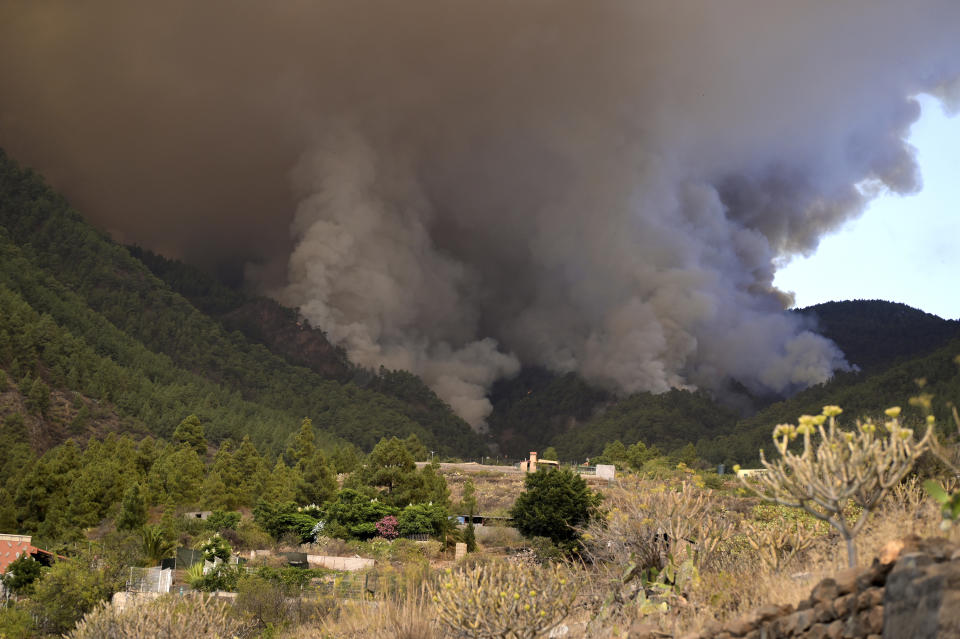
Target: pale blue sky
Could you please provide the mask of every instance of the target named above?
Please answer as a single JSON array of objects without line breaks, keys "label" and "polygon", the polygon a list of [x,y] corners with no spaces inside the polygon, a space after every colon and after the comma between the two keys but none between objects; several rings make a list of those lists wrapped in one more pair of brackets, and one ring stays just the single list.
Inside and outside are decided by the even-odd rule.
[{"label": "pale blue sky", "polygon": [[921,95],[922,117],[911,130],[910,141],[918,150],[918,159],[923,179],[923,189],[915,195],[902,197],[885,193],[874,200],[860,218],[848,224],[836,234],[824,238],[815,254],[808,258],[797,258],[778,272],[775,282],[778,288],[795,292],[797,306],[805,306],[831,300],[864,299],[883,299],[904,303],[945,318],[960,319],[960,150],[960,116],[948,118],[937,99]]}]

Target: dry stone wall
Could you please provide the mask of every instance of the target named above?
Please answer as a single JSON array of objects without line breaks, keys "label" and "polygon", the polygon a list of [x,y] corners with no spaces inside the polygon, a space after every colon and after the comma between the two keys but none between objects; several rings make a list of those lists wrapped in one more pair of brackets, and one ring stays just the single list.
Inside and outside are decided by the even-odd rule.
[{"label": "dry stone wall", "polygon": [[733,621],[709,626],[698,632],[687,634],[684,639],[960,639],[960,547],[943,539],[907,538],[888,550],[867,569],[851,569],[823,580],[814,587],[809,597],[796,605],[767,605]]}]

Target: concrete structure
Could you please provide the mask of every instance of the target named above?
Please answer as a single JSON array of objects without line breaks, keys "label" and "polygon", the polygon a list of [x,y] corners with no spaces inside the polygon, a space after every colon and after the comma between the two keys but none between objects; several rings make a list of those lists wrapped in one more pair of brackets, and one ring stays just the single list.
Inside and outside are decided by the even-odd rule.
[{"label": "concrete structure", "polygon": [[183,517],[189,519],[194,519],[207,520],[212,513],[212,511],[192,511],[183,513]]},{"label": "concrete structure", "polygon": [[307,555],[307,559],[308,565],[312,568],[324,568],[342,571],[358,571],[373,567],[375,563],[373,559],[357,557],[343,557],[312,555]]},{"label": "concrete structure", "polygon": [[559,462],[555,460],[548,460],[544,459],[538,460],[538,453],[532,450],[529,454],[529,459],[519,463],[520,470],[524,472],[536,472],[541,467],[559,467]]},{"label": "concrete structure", "polygon": [[615,466],[611,464],[598,464],[596,466],[595,475],[599,478],[611,480],[615,479]]},{"label": "concrete structure", "polygon": [[[357,557],[344,557],[304,554],[305,560],[308,567],[313,568],[326,568],[332,570],[351,572],[372,568],[375,562],[373,559]],[[259,558],[274,556],[276,554],[269,550],[261,549],[263,550],[251,550],[249,554],[250,560],[255,560]],[[292,553],[280,553],[285,557]]]},{"label": "concrete structure", "polygon": [[743,477],[747,478],[764,474],[765,474],[769,471],[765,468],[753,469],[744,469],[740,468],[742,469],[737,470],[737,477]]}]

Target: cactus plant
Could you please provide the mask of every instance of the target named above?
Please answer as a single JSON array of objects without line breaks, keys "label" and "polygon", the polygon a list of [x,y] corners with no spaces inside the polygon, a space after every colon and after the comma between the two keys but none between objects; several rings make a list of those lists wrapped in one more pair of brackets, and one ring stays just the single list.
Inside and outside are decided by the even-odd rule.
[{"label": "cactus plant", "polygon": [[[760,450],[761,461],[767,472],[756,476],[757,490],[763,498],[783,505],[802,508],[813,516],[828,523],[839,531],[846,543],[849,566],[856,566],[856,551],[854,539],[863,527],[872,511],[891,489],[903,479],[918,458],[931,447],[933,438],[930,427],[922,439],[917,440],[912,429],[903,427],[899,421],[900,407],[893,407],[886,411],[887,420],[878,425],[870,419],[858,422],[856,430],[848,431],[836,427],[836,418],[842,411],[838,406],[825,406],[821,415],[802,415],[798,425],[784,424],[776,426],[773,432],[773,439],[781,458],[769,462]],[[791,441],[802,436],[803,450],[796,454],[789,447]],[[848,505],[852,502],[860,507],[859,514],[849,512]],[[814,435],[819,435],[819,441],[814,443]],[[747,486],[747,480],[741,476],[741,481]]]},{"label": "cactus plant", "polygon": [[562,567],[536,568],[501,562],[494,564],[485,564],[469,570],[449,570],[431,592],[432,599],[438,606],[438,620],[456,636],[473,639],[530,639],[557,626],[569,614],[578,590]]}]

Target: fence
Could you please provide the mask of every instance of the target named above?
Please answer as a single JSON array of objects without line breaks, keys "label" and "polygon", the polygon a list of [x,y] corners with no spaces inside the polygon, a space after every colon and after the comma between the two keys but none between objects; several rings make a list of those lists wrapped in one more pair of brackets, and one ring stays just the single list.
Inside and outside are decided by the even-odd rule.
[{"label": "fence", "polygon": [[129,576],[126,585],[126,591],[131,592],[145,592],[168,593],[171,587],[174,572],[170,569],[162,569],[158,567],[147,568],[131,567]]},{"label": "fence", "polygon": [[320,594],[330,595],[334,597],[360,599],[372,598],[379,595],[386,595],[399,593],[403,588],[403,584],[396,574],[382,575],[372,571],[365,573],[350,573],[336,576],[331,580],[312,585],[311,589]]}]

